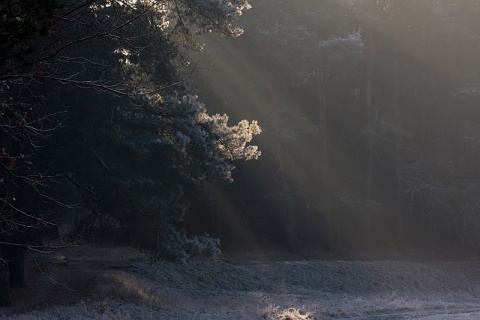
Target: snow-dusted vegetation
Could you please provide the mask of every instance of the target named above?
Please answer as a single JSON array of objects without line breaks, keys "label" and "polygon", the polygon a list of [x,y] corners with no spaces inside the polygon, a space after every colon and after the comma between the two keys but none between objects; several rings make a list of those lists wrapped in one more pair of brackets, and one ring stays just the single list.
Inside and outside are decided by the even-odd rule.
[{"label": "snow-dusted vegetation", "polygon": [[[70,253],[56,256],[57,261],[47,274],[54,278],[64,270],[71,271],[63,284],[67,286],[84,272],[91,275],[78,291],[83,293],[69,304],[51,305],[46,301],[27,312],[17,309],[4,309],[2,319],[172,319],[403,319],[478,319],[480,315],[480,264],[476,261],[434,262],[368,261],[301,260],[302,256],[289,256],[294,260],[278,260],[267,254],[244,254],[226,255],[225,259],[211,260],[195,260],[184,263],[157,262],[152,264],[134,251],[125,249],[116,258],[112,251],[119,249],[97,250],[87,258]],[[59,284],[49,286],[66,295],[74,294]],[[46,275],[42,275],[38,280],[46,285]]]}]

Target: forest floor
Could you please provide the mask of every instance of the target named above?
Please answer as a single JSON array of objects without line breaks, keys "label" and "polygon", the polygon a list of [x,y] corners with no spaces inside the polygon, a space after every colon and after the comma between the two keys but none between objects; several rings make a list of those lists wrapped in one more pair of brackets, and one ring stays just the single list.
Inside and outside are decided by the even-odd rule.
[{"label": "forest floor", "polygon": [[274,319],[278,320],[321,319],[480,319],[480,261],[475,257],[438,257],[425,259],[421,262],[409,262],[398,260],[373,260],[366,257],[349,257],[339,260],[320,253],[315,254],[291,255],[276,251],[249,253],[224,253],[223,259],[209,260],[194,260],[181,264],[158,262],[151,264],[146,257],[135,249],[124,247],[95,247],[84,245],[63,249],[53,254],[47,255],[37,253],[27,258],[27,288],[12,290],[11,295],[15,305],[0,310],[0,319],[114,319],[119,320],[142,319],[250,319]]}]

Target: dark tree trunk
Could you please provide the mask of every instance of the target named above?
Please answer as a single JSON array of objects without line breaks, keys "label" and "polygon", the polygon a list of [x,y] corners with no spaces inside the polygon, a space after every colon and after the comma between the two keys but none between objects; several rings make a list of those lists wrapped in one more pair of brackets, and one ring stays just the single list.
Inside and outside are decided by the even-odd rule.
[{"label": "dark tree trunk", "polygon": [[336,213],[332,212],[333,210],[330,197],[330,181],[329,172],[327,134],[327,104],[325,88],[324,73],[323,67],[320,65],[318,74],[320,78],[319,93],[318,123],[320,130],[320,176],[322,183],[322,188],[321,201],[326,211],[326,221],[328,228],[327,234],[328,240],[328,244],[330,251],[340,256],[342,255],[342,246],[340,224]]},{"label": "dark tree trunk", "polygon": [[[402,188],[401,169],[402,165],[401,140],[401,136],[397,134],[394,139],[395,147],[394,167],[395,177],[395,192],[393,212],[396,218],[395,220],[396,230],[396,243],[401,246],[405,245],[405,221],[402,195]],[[393,105],[394,125],[397,129],[401,129],[402,125],[401,120],[400,91],[401,91],[400,82],[400,69],[399,64],[398,49],[395,48],[393,66],[393,99],[392,103]]]},{"label": "dark tree trunk", "polygon": [[9,292],[9,288],[6,280],[4,268],[0,266],[0,307],[8,306],[11,305],[10,295]]},{"label": "dark tree trunk", "polygon": [[287,238],[288,252],[293,254],[298,252],[297,235],[295,204],[295,199],[290,194],[286,194],[284,197],[285,208],[286,212],[286,228]]},{"label": "dark tree trunk", "polygon": [[[369,3],[367,19],[366,23],[367,27],[366,34],[366,44],[365,48],[366,62],[365,89],[365,103],[367,120],[368,126],[372,127],[375,116],[373,101],[373,71],[375,55],[375,45],[373,36],[373,23],[375,4],[375,0],[370,0]],[[367,165],[366,172],[365,195],[365,199],[372,200],[373,190],[373,172],[375,143],[373,135],[371,133],[368,137],[367,146]],[[364,220],[365,224],[364,228],[365,244],[366,249],[370,249],[372,244],[372,213],[366,209],[364,213]]]},{"label": "dark tree trunk", "polygon": [[3,258],[8,262],[9,278],[9,283],[11,287],[24,287],[25,285],[24,263],[25,255],[25,249],[21,246],[7,245],[2,246],[2,254]]}]

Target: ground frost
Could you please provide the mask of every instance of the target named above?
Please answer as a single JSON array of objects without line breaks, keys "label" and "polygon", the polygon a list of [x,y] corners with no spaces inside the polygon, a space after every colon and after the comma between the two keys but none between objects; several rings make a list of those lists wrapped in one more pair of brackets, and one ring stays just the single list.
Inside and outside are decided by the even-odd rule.
[{"label": "ground frost", "polygon": [[480,319],[480,269],[476,262],[418,263],[391,261],[270,261],[259,262],[234,260],[200,260],[179,264],[161,262],[154,264],[138,261],[120,270],[110,269],[99,272],[91,293],[83,302],[65,306],[54,306],[22,314],[4,315],[2,319],[115,319],[119,320],[142,319],[203,319],[207,320],[236,319],[304,320],[313,319]]}]

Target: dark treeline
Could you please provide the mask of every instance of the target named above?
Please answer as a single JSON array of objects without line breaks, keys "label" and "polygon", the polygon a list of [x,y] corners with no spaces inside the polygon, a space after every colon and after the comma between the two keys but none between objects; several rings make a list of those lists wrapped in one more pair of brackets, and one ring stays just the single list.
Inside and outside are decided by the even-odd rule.
[{"label": "dark treeline", "polygon": [[[200,98],[213,108],[220,107],[234,117],[247,115],[258,120],[264,130],[258,141],[264,155],[258,162],[242,164],[234,174],[236,184],[223,189],[211,188],[212,204],[198,209],[209,218],[203,227],[229,244],[240,243],[251,248],[268,243],[287,245],[291,251],[316,248],[341,253],[343,249],[371,250],[386,247],[402,249],[417,245],[426,248],[456,245],[475,250],[480,240],[479,184],[480,98],[478,86],[480,78],[479,4],[475,1],[392,0],[336,1],[300,1],[256,0],[252,10],[241,19],[246,33],[236,40],[206,38],[207,47],[195,75]],[[192,217],[192,228],[199,222]]]},{"label": "dark treeline", "polygon": [[[0,281],[0,305],[10,304],[9,287],[22,287],[26,285],[24,270],[25,253],[48,252],[84,239],[137,246],[153,259],[183,260],[190,256],[210,256],[218,253],[219,241],[205,234],[186,235],[183,218],[193,198],[205,184],[230,184],[235,161],[257,159],[261,152],[249,142],[262,131],[255,121],[243,120],[231,125],[226,115],[210,114],[192,91],[188,77],[182,75],[196,69],[185,57],[187,52],[199,49],[196,39],[201,33],[214,32],[223,36],[238,37],[243,31],[232,23],[250,5],[244,0],[225,1],[73,0],[9,0],[0,2],[0,245],[1,252]],[[45,232],[51,237],[58,236],[58,225],[64,238],[53,243],[45,243]]]}]

